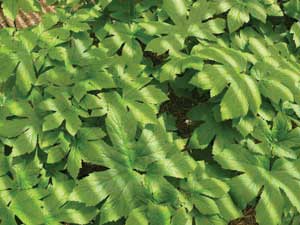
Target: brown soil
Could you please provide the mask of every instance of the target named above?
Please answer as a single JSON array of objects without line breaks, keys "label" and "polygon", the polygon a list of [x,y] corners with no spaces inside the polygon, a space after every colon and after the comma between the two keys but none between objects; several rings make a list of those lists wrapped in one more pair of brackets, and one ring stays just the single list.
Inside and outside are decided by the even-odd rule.
[{"label": "brown soil", "polygon": [[171,90],[168,97],[169,97],[169,101],[166,102],[162,104],[160,109],[160,113],[168,112],[173,115],[176,119],[176,126],[178,130],[179,135],[180,135],[185,138],[190,136],[193,130],[197,127],[198,123],[196,123],[192,121],[187,118],[187,113],[195,106],[200,102],[200,98],[197,93],[194,93],[192,98],[179,97],[175,95],[175,93]]},{"label": "brown soil", "polygon": [[[37,24],[41,21],[41,14],[40,14],[36,12],[31,12],[27,13],[20,9],[19,12],[19,13],[14,21],[4,16],[3,10],[1,8],[0,11],[0,28],[9,27],[16,27],[17,29],[21,29],[33,26]],[[40,0],[40,4],[42,9],[42,13],[53,13],[56,11],[55,10],[54,6],[50,6],[46,4],[46,0]]]},{"label": "brown soil", "polygon": [[244,215],[240,218],[234,220],[229,223],[229,225],[258,225],[258,223],[256,221],[256,217],[255,217],[256,215],[255,208],[249,208],[244,211]]}]

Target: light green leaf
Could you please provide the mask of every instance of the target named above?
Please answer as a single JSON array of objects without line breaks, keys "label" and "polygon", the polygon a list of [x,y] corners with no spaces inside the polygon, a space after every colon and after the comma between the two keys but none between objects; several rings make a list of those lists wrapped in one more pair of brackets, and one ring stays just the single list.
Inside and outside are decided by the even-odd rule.
[{"label": "light green leaf", "polygon": [[171,225],[192,225],[192,219],[187,213],[184,208],[181,208],[177,210],[172,218]]},{"label": "light green leaf", "polygon": [[162,205],[157,205],[151,204],[147,207],[149,207],[148,216],[150,220],[150,225],[169,225],[170,223],[170,219],[171,215],[170,211],[167,207]]},{"label": "light green leaf", "polygon": [[247,2],[247,8],[252,16],[257,19],[264,23],[266,22],[267,14],[267,13],[263,5],[258,1],[250,1],[252,2]]},{"label": "light green leaf", "polygon": [[231,33],[235,31],[241,27],[244,23],[248,23],[250,18],[249,17],[249,13],[246,7],[242,5],[237,5],[230,9],[230,10],[227,16],[227,20],[228,26],[230,33]]},{"label": "light green leaf", "polygon": [[[221,109],[222,119],[225,120],[238,117],[240,116],[244,116],[248,113],[249,106],[247,103],[247,99],[243,92],[243,91],[239,86],[234,83],[233,82],[223,98],[221,102]],[[235,107],[238,103],[239,107]]]},{"label": "light green leaf", "polygon": [[81,167],[81,157],[77,149],[72,149],[72,147],[68,156],[67,167],[68,172],[70,173],[73,178],[76,178],[79,172],[79,170]]},{"label": "light green leaf", "polygon": [[187,9],[185,0],[163,0],[163,8],[174,22],[174,23],[178,24],[182,24],[186,19],[187,15]]},{"label": "light green leaf", "polygon": [[300,24],[298,21],[296,24],[295,22],[292,26],[290,31],[293,35],[293,39],[297,48],[298,47],[300,46]]},{"label": "light green leaf", "polygon": [[238,72],[246,71],[247,61],[245,57],[241,51],[233,50],[233,49],[221,46],[215,45],[204,47],[200,45],[198,45],[193,48],[192,52],[196,55],[204,59],[214,60],[214,61],[227,65],[231,66],[231,68]]},{"label": "light green leaf", "polygon": [[106,125],[109,136],[115,146],[120,149],[126,149],[127,147],[134,138],[136,133],[136,122],[133,117],[131,113],[127,111],[123,104],[122,100],[119,95],[111,93],[104,95],[105,101],[109,104],[108,109],[108,114],[106,118]]},{"label": "light green leaf", "polygon": [[194,195],[192,198],[194,204],[197,209],[201,214],[208,215],[212,215],[219,214],[220,212],[217,205],[213,199],[204,196],[198,195]]},{"label": "light green leaf", "polygon": [[259,85],[260,90],[263,95],[269,98],[276,103],[278,103],[281,101],[279,100],[286,101],[293,101],[294,99],[293,93],[285,86],[279,82],[274,80],[263,80],[265,81],[261,81]]},{"label": "light green leaf", "polygon": [[132,211],[129,215],[125,225],[137,225],[135,224],[144,225],[149,225],[148,220],[145,214],[143,209],[142,208],[138,208],[133,210]]}]

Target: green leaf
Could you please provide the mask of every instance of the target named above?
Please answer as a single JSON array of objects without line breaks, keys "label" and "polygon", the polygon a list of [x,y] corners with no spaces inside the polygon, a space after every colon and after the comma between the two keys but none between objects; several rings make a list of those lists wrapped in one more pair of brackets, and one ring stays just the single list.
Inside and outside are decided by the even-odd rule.
[{"label": "green leaf", "polygon": [[239,51],[225,47],[220,46],[216,45],[208,46],[204,47],[200,45],[196,45],[192,50],[194,54],[204,59],[207,59],[212,60],[231,67],[238,72],[246,71],[247,61],[244,55],[241,51]]},{"label": "green leaf", "polygon": [[[189,157],[185,157],[173,143],[163,127],[156,125],[147,126],[143,130],[138,142],[135,141],[136,135],[136,122],[127,111],[123,104],[120,96],[116,92],[104,95],[109,108],[106,123],[108,134],[113,145],[112,147],[100,141],[92,141],[87,144],[83,145],[82,154],[84,159],[91,159],[88,155],[98,157],[90,161],[111,168],[102,172],[95,172],[80,181],[71,194],[70,200],[84,203],[89,206],[93,206],[104,200],[105,200],[100,212],[101,224],[129,216],[129,212],[135,208],[144,206],[143,201],[147,193],[151,193],[159,201],[172,199],[172,202],[177,200],[178,193],[174,187],[165,180],[164,175],[183,178],[187,176],[195,167],[193,159]],[[175,161],[174,170],[172,173],[167,171]],[[145,176],[140,174],[139,171],[147,171]],[[177,160],[179,165],[176,168]],[[156,176],[154,181],[153,176]],[[89,193],[96,193],[92,195]]]},{"label": "green leaf", "polygon": [[227,126],[226,122],[221,122],[215,118],[215,112],[210,104],[199,104],[191,110],[189,114],[189,118],[196,121],[203,121],[203,123],[194,131],[190,141],[190,146],[195,149],[205,149],[213,141],[212,149],[214,155],[221,151],[225,148],[240,140],[239,133],[235,130],[234,130],[229,126]]},{"label": "green leaf", "polygon": [[151,222],[150,221],[150,225],[166,225],[170,224],[170,218],[171,214],[169,210],[166,206],[150,204],[148,207],[149,207],[148,216]]},{"label": "green leaf", "polygon": [[138,224],[143,225],[148,225],[148,220],[145,214],[142,209],[143,208],[139,208],[132,210],[132,211],[129,215],[125,225],[134,225],[138,223]]},{"label": "green leaf", "polygon": [[265,80],[261,82],[260,83],[260,87],[259,85],[262,94],[269,98],[276,103],[278,103],[281,101],[279,100],[286,101],[293,101],[294,99],[293,93],[285,86],[279,82],[274,80]]},{"label": "green leaf", "polygon": [[139,62],[142,60],[142,51],[141,47],[139,43],[135,38],[138,38],[138,33],[139,27],[135,24],[131,24],[130,26],[124,23],[115,23],[113,24],[108,24],[104,27],[105,31],[109,33],[111,36],[107,38],[102,41],[100,47],[102,47],[106,49],[107,50],[107,54],[110,55],[114,53],[124,44],[122,51],[123,61],[124,59],[125,63],[130,64],[132,60],[136,60],[134,61]]},{"label": "green leaf", "polygon": [[92,219],[94,219],[97,214],[98,214],[98,210],[96,208],[92,207],[87,207],[82,204],[71,204],[63,207],[60,211],[57,219],[61,220],[59,221],[64,221],[68,223],[76,223],[85,224],[89,223]]},{"label": "green leaf", "polygon": [[293,39],[297,48],[298,47],[300,46],[300,23],[294,23],[292,26],[290,31],[293,35]]},{"label": "green leaf", "polygon": [[230,221],[234,218],[238,218],[242,216],[242,212],[241,211],[235,203],[230,195],[227,195],[223,197],[216,200],[216,204],[217,204],[222,216],[226,221]]},{"label": "green leaf", "polygon": [[13,20],[15,19],[17,14],[20,9],[22,9],[28,12],[29,11],[36,11],[37,9],[36,4],[34,1],[24,0],[14,0],[8,1],[10,0],[4,0],[3,3],[4,15]]},{"label": "green leaf", "polygon": [[28,224],[42,224],[44,221],[44,213],[42,209],[42,201],[39,200],[36,195],[37,194],[32,191],[20,191],[12,198],[12,202],[10,208],[14,213],[16,215],[25,223]]},{"label": "green leaf", "polygon": [[180,24],[186,19],[187,15],[187,11],[186,4],[185,0],[164,0],[163,3],[163,9],[167,12],[170,17],[175,23]]},{"label": "green leaf", "polygon": [[266,187],[265,188],[260,198],[262,198],[261,199],[256,209],[257,209],[258,213],[257,214],[257,221],[262,224],[278,224],[279,221],[281,221],[281,215],[283,208],[283,199],[280,193],[280,191],[272,188],[273,189]]},{"label": "green leaf", "polygon": [[187,213],[184,208],[179,208],[175,213],[175,214],[172,218],[171,225],[191,225],[192,223],[192,219]]},{"label": "green leaf", "polygon": [[238,74],[229,68],[217,65],[206,65],[202,71],[192,78],[191,83],[195,85],[204,89],[211,89],[211,96],[214,96],[218,94],[230,83],[230,86],[224,96],[220,104],[220,109],[223,120],[231,119],[236,117],[245,116],[248,112],[250,110],[255,113],[259,110],[262,101],[260,95],[258,87],[256,81],[249,76],[245,74]]},{"label": "green leaf", "polygon": [[299,14],[300,4],[299,0],[291,0],[289,1],[284,3],[284,9],[287,14],[292,17],[296,19],[299,18]]},{"label": "green leaf", "polygon": [[193,202],[195,206],[199,212],[205,215],[211,215],[218,214],[220,213],[217,205],[214,200],[204,196],[198,195],[194,195],[193,198]]},{"label": "green leaf", "polygon": [[158,107],[160,104],[168,99],[164,92],[152,85],[148,85],[147,87],[139,88],[135,88],[129,85],[131,84],[127,84],[124,88],[123,96],[125,104],[128,106],[136,120],[145,124],[150,123],[157,123],[156,115],[158,114]]},{"label": "green leaf", "polygon": [[247,2],[247,7],[251,15],[252,16],[257,19],[264,23],[266,22],[267,12],[262,4],[258,1],[253,1],[251,2]]},{"label": "green leaf", "polygon": [[[295,192],[291,192],[290,189],[286,189],[286,183],[293,184],[293,186],[299,186],[299,182],[295,176],[298,176],[296,174],[288,172],[285,168],[289,168],[294,165],[296,169],[299,166],[298,161],[291,162],[281,159],[276,160],[271,170],[268,169],[270,161],[266,158],[260,157],[253,155],[246,150],[241,148],[232,148],[224,150],[221,154],[215,156],[216,160],[221,164],[223,168],[244,172],[243,174],[231,179],[230,184],[232,192],[239,203],[243,207],[250,201],[256,197],[260,189],[264,187],[261,199],[259,201],[257,207],[260,213],[257,214],[257,219],[262,225],[267,224],[277,224],[281,221],[283,210],[283,200],[284,198],[280,192],[279,188],[283,190],[287,194],[290,201],[297,207],[299,199],[295,196]],[[285,178],[285,181],[281,180]],[[245,196],[242,198],[238,197]]]},{"label": "green leaf", "polygon": [[47,131],[55,129],[59,127],[62,123],[64,120],[66,123],[66,128],[69,133],[73,136],[77,133],[82,123],[79,117],[80,109],[76,110],[76,109],[72,104],[72,103],[69,99],[68,94],[65,93],[60,96],[56,96],[55,100],[51,98],[47,99],[40,103],[39,107],[46,111],[54,111],[54,113],[50,114],[44,118],[43,129],[43,131]]},{"label": "green leaf", "polygon": [[79,153],[79,152],[74,149],[71,149],[69,155],[68,154],[67,169],[69,173],[70,173],[73,178],[76,178],[79,172],[79,170],[81,167],[81,157]]},{"label": "green leaf", "polygon": [[[209,40],[216,41],[216,38],[214,34],[218,34],[223,33],[225,27],[225,23],[223,19],[218,18],[216,19],[212,19],[213,10],[206,14],[205,13],[207,12],[199,13],[199,10],[211,7],[207,1],[195,2],[191,7],[191,13],[189,18],[187,18],[188,10],[189,5],[183,0],[167,0],[163,2],[163,8],[167,13],[170,17],[174,23],[173,27],[164,23],[156,23],[150,22],[140,24],[145,28],[147,33],[151,34],[155,31],[157,35],[166,34],[168,35],[161,36],[151,40],[147,45],[146,50],[148,51],[152,51],[159,54],[162,54],[168,50],[170,55],[177,57],[181,54],[180,50],[184,48],[184,42],[187,37],[191,36],[196,38]],[[205,22],[200,22],[207,19],[209,20]]]},{"label": "green leaf", "polygon": [[1,121],[0,126],[0,135],[9,138],[16,138],[12,140],[13,152],[13,156],[17,156],[22,155],[26,153],[29,153],[35,150],[37,144],[38,136],[41,135],[41,116],[39,115],[36,107],[32,107],[28,102],[24,101],[12,101],[7,104],[7,106],[11,114],[17,117],[13,120],[7,120]]},{"label": "green leaf", "polygon": [[107,131],[109,135],[110,138],[116,147],[118,147],[126,149],[129,144],[134,137],[136,133],[136,122],[133,117],[131,113],[127,112],[126,108],[123,105],[122,100],[119,95],[113,94],[108,94],[106,95],[105,96],[105,100],[110,104],[111,104],[111,108],[109,105],[108,114],[106,118],[106,123]]},{"label": "green leaf", "polygon": [[161,83],[162,82],[169,80],[175,80],[177,76],[175,75],[180,74],[181,74],[187,69],[189,69],[202,70],[203,64],[203,62],[201,58],[197,56],[188,56],[184,55],[181,57],[174,57],[169,61],[163,65],[159,74],[160,75],[159,79]]},{"label": "green leaf", "polygon": [[11,19],[14,19],[16,16],[18,12],[19,7],[18,4],[17,0],[11,0],[13,1],[5,0],[3,2],[4,14]]},{"label": "green leaf", "polygon": [[8,78],[13,75],[13,72],[17,65],[17,64],[13,55],[8,51],[3,50],[1,51],[0,52],[0,61],[1,65],[0,65],[2,69],[1,70],[0,83],[7,81]]},{"label": "green leaf", "polygon": [[5,224],[17,225],[16,220],[15,222],[14,214],[6,207],[6,203],[2,200],[0,202],[0,206],[2,210],[1,210],[0,214],[2,223]]},{"label": "green leaf", "polygon": [[197,216],[195,217],[196,225],[203,225],[201,224],[208,225],[225,225],[228,223],[218,216],[214,216],[216,215],[208,217],[206,216]]},{"label": "green leaf", "polygon": [[[229,88],[221,102],[221,109],[222,119],[226,120],[227,119],[235,118],[240,116],[244,116],[247,114],[248,110],[247,99],[242,90],[235,84],[231,84],[230,88]],[[236,107],[236,104],[240,105],[238,106],[240,107]]]},{"label": "green leaf", "polygon": [[129,0],[102,0],[96,1],[62,0],[4,0],[0,3],[3,11],[0,34],[0,223],[6,225],[26,224],[31,225],[89,224],[164,225],[226,225],[247,218],[242,212],[249,207],[255,207],[256,221],[261,225],[298,224],[300,209],[300,111],[299,16],[300,0],[286,0],[282,2],[274,0]]},{"label": "green leaf", "polygon": [[230,10],[227,16],[227,20],[228,26],[230,33],[231,33],[235,31],[241,27],[244,23],[248,23],[250,18],[249,17],[249,13],[246,7],[242,5],[237,5],[230,9]]}]

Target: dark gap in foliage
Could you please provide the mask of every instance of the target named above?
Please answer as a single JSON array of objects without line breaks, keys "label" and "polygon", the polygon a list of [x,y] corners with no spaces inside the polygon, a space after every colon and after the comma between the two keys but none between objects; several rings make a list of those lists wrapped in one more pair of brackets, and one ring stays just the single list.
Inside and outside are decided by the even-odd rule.
[{"label": "dark gap in foliage", "polygon": [[83,118],[82,120],[85,126],[90,127],[100,126],[104,124],[105,123],[104,121],[104,117],[93,117],[89,118]]},{"label": "dark gap in foliage", "polygon": [[293,129],[297,128],[299,126],[294,122],[296,121],[291,120],[292,128]]},{"label": "dark gap in foliage", "polygon": [[18,225],[22,225],[23,224],[21,220],[16,216],[15,215],[15,220]]},{"label": "dark gap in foliage", "polygon": [[87,91],[88,94],[96,95],[102,92],[103,91],[97,90],[90,90],[92,91]]},{"label": "dark gap in foliage", "polygon": [[190,36],[186,38],[185,41],[185,47],[186,45],[185,51],[186,49],[186,54],[190,54],[190,53],[192,49],[195,45],[199,44],[199,41],[196,37]]},{"label": "dark gap in foliage", "polygon": [[155,53],[148,51],[144,51],[144,57],[150,59],[152,62],[154,67],[155,67],[162,64],[167,59],[169,55],[168,51],[160,55],[159,55],[156,53]]},{"label": "dark gap in foliage", "polygon": [[214,162],[212,151],[211,149],[207,149],[203,150],[196,149],[191,151],[190,150],[190,154],[195,160],[199,161],[197,160],[205,160],[207,162]]},{"label": "dark gap in foliage", "polygon": [[95,33],[93,31],[92,33],[91,31],[90,36],[92,39],[93,40],[92,45],[94,46],[98,46],[100,42],[101,41],[97,38]]},{"label": "dark gap in foliage", "polygon": [[141,171],[137,169],[133,169],[134,171],[142,175],[145,174],[147,173],[145,171]]},{"label": "dark gap in foliage", "polygon": [[201,97],[198,92],[194,91],[192,92],[191,97],[192,98],[183,97],[179,97],[175,94],[173,90],[171,89],[169,93],[169,101],[166,102],[161,105],[160,109],[160,113],[162,113],[167,112],[172,114],[176,119],[176,126],[178,130],[179,135],[183,137],[190,137],[193,131],[199,124],[199,122],[193,121],[192,122],[189,118],[188,120],[187,114],[191,109],[191,108],[195,106],[200,102],[201,102]]},{"label": "dark gap in foliage", "polygon": [[15,116],[14,114],[13,116],[9,116],[5,118],[8,120],[21,119],[25,119],[28,117]]},{"label": "dark gap in foliage", "polygon": [[212,60],[206,59],[207,60],[203,60],[204,64],[209,64],[216,65],[214,64],[223,65]]},{"label": "dark gap in foliage", "polygon": [[125,45],[125,43],[123,43],[117,51],[116,54],[120,56],[122,55],[122,51]]},{"label": "dark gap in foliage", "polygon": [[10,155],[12,151],[12,147],[5,145],[4,148],[4,154],[5,156],[9,156]]},{"label": "dark gap in foliage", "polygon": [[107,168],[103,166],[97,165],[90,163],[82,162],[82,167],[81,167],[79,172],[78,179],[80,179],[89,175],[90,173],[100,171],[104,171],[108,169],[109,168]]},{"label": "dark gap in foliage", "polygon": [[[297,20],[293,18],[288,16],[280,17],[271,16],[267,19],[269,20],[273,23],[271,24],[281,24],[283,22],[285,26],[286,26],[289,31],[290,29],[293,24],[293,23],[297,22]],[[282,0],[278,0],[278,4],[283,11],[284,11],[284,7],[283,4],[286,3]]]},{"label": "dark gap in foliage", "polygon": [[11,178],[12,180],[13,178],[13,174],[9,171],[8,173],[7,171],[7,176]]},{"label": "dark gap in foliage", "polygon": [[144,42],[137,38],[134,39],[138,42],[139,42],[139,43],[141,47],[143,52],[145,51],[146,45]]},{"label": "dark gap in foliage", "polygon": [[179,187],[180,186],[180,182],[183,180],[177,178],[171,177],[166,176],[165,179],[170,183],[175,186]]},{"label": "dark gap in foliage", "polygon": [[243,216],[234,220],[229,223],[229,225],[258,225],[258,223],[256,221],[256,212],[254,207],[249,207],[243,211]]}]

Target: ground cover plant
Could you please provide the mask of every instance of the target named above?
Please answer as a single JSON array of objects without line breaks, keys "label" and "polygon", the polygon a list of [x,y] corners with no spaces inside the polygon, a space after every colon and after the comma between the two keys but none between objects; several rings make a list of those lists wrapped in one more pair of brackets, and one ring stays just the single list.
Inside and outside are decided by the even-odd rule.
[{"label": "ground cover plant", "polygon": [[[27,0],[2,0],[0,38],[0,225],[56,225],[60,224],[123,225],[300,225],[300,61],[299,57],[300,35],[300,0],[100,0],[96,1],[60,0],[33,1]],[[45,3],[52,7],[44,14]],[[36,17],[38,24],[29,22]]]}]

